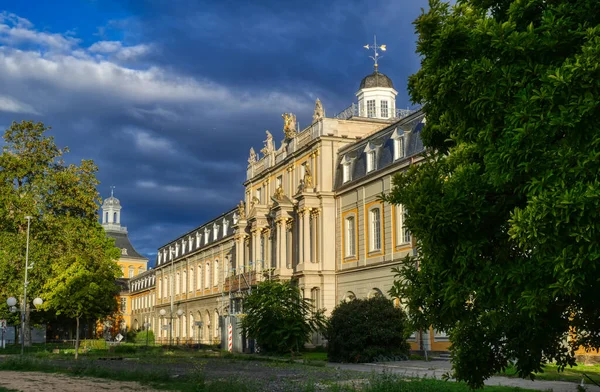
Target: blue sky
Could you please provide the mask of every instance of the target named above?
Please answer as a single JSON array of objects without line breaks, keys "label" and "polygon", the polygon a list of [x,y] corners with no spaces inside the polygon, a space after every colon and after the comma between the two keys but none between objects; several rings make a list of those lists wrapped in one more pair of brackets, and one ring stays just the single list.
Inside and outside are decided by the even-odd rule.
[{"label": "blue sky", "polygon": [[241,199],[249,147],[260,149],[267,128],[278,139],[282,138],[282,112],[295,112],[301,127],[309,125],[316,98],[320,98],[329,116],[342,110],[353,102],[361,78],[372,72],[372,63],[363,45],[372,42],[374,33],[388,49],[380,63],[380,70],[392,78],[398,92],[397,107],[411,106],[406,90],[407,77],[418,70],[419,62],[415,49],[414,20],[427,5],[427,0],[353,1],[235,1],[161,0],[149,1],[71,0],[36,2],[0,0],[0,129],[5,130],[12,121],[31,119],[50,125],[58,145],[71,148],[69,160],[93,159],[99,167],[100,194],[107,198],[112,184],[123,206],[122,223],[128,227],[134,246],[153,261],[157,247],[234,206]]}]

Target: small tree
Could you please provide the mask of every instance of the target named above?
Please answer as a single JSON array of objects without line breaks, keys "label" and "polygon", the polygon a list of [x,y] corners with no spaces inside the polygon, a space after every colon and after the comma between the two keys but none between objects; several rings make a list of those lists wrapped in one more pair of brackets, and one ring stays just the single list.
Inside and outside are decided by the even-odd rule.
[{"label": "small tree", "polygon": [[91,236],[83,238],[78,234],[79,230],[75,228],[86,222],[71,220],[73,231],[66,230],[72,237],[65,238],[65,242],[70,250],[64,257],[53,263],[54,276],[48,280],[44,287],[46,294],[45,308],[54,310],[57,315],[63,314],[76,320],[76,334],[75,359],[78,359],[80,318],[92,318],[101,319],[116,311],[118,306],[116,298],[119,289],[115,282],[116,277],[120,276],[120,269],[113,260],[118,259],[118,251],[114,246],[112,241],[107,238],[102,228],[96,221],[96,230],[85,230]]},{"label": "small tree", "polygon": [[407,325],[407,319],[405,313],[399,308],[394,307],[392,301],[380,296],[369,299],[357,299],[347,302],[342,302],[333,310],[326,336],[328,340],[328,360],[332,362],[369,362],[382,355],[386,356],[407,355],[410,347],[406,340],[409,335]]},{"label": "small tree", "polygon": [[261,283],[245,298],[244,307],[246,315],[243,319],[242,324],[243,331],[249,338],[256,339],[259,346],[266,352],[291,353],[298,352],[309,339],[312,333],[322,330],[325,324],[322,310],[314,310],[310,300],[303,298],[299,289],[290,281],[266,281]]}]

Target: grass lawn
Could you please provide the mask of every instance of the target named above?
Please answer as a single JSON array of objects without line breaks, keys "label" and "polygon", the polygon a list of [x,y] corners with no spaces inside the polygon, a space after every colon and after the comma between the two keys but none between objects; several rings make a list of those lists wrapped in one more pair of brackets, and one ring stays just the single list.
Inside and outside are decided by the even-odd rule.
[{"label": "grass lawn", "polygon": [[[598,383],[600,383],[600,364],[590,365],[579,364],[574,367],[568,367],[559,373],[557,366],[554,364],[548,364],[544,366],[544,372],[535,374],[535,378],[541,380],[563,381],[580,382],[584,373]],[[500,375],[510,377],[518,377],[516,369],[511,366],[506,369],[504,373],[498,374]],[[589,380],[586,378],[586,385]]]}]

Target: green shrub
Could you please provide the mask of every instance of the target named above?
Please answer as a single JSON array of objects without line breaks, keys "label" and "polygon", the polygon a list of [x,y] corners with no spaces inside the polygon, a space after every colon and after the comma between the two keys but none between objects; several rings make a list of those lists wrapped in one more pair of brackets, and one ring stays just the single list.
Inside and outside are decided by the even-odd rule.
[{"label": "green shrub", "polygon": [[106,341],[102,339],[92,339],[90,340],[85,340],[82,344],[81,346],[84,347],[88,348],[92,350],[105,350],[107,347]]},{"label": "green shrub", "polygon": [[146,344],[147,341],[149,345],[150,344],[154,344],[155,338],[153,331],[152,330],[144,331],[146,330],[138,332],[133,341],[129,342],[134,342],[140,344]]},{"label": "green shrub", "polygon": [[121,354],[129,354],[136,353],[137,351],[136,347],[132,345],[122,344],[121,344],[114,347],[114,353]]},{"label": "green shrub", "polygon": [[126,340],[129,342],[135,342],[138,332],[135,330],[131,330],[126,333]]},{"label": "green shrub", "polygon": [[364,300],[358,299],[339,304],[333,311],[327,331],[328,345],[328,360],[332,362],[370,362],[376,360],[386,360],[402,358],[406,358],[410,347],[406,340],[409,335],[407,328],[407,319],[405,313],[400,309],[394,307],[392,301],[382,297],[376,297]]}]

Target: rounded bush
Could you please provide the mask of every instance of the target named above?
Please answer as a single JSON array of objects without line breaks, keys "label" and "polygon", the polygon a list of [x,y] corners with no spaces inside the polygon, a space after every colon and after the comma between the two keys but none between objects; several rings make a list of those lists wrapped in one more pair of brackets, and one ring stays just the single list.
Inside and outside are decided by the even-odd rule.
[{"label": "rounded bush", "polygon": [[406,358],[410,347],[406,340],[410,334],[407,330],[407,319],[405,313],[400,308],[395,308],[391,300],[381,297],[376,297],[369,299],[357,299],[347,302],[340,303],[333,311],[327,331],[328,347],[328,360],[332,362],[371,362],[381,357]]}]

